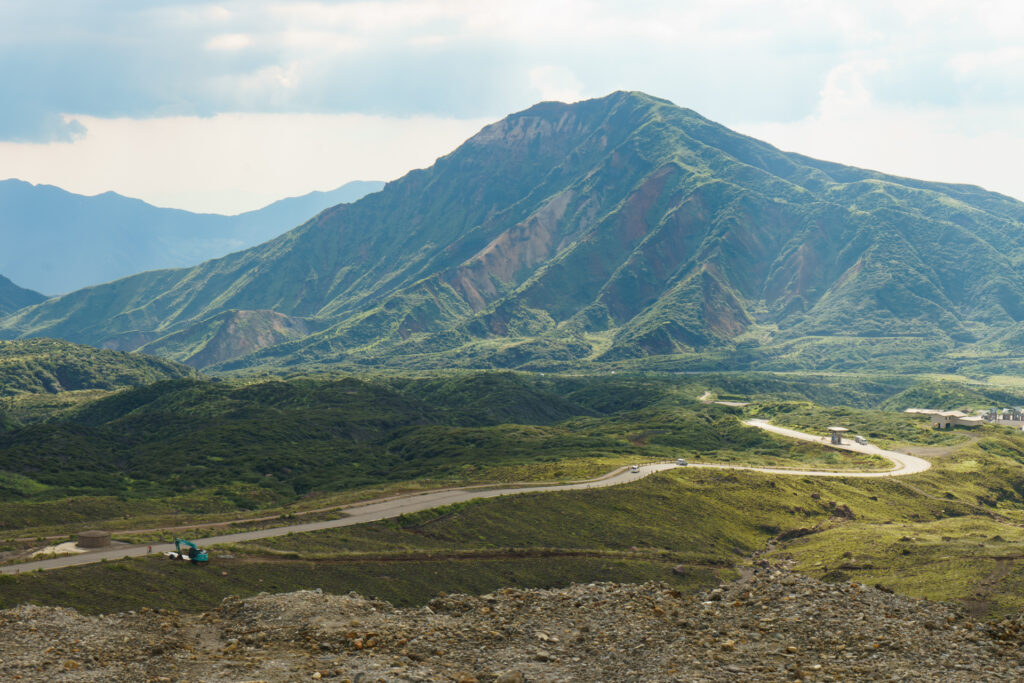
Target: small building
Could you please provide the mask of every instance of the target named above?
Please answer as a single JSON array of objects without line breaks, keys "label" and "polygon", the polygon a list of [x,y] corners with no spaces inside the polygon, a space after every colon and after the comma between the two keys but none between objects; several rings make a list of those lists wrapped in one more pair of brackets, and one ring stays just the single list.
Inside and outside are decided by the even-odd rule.
[{"label": "small building", "polygon": [[931,424],[933,428],[940,429],[949,429],[955,426],[968,427],[979,427],[983,422],[983,418],[969,416],[965,413],[958,411],[942,411],[931,414]]},{"label": "small building", "polygon": [[100,530],[88,530],[79,533],[77,540],[77,546],[83,548],[101,548],[110,545],[111,541],[111,532]]},{"label": "small building", "polygon": [[842,435],[850,431],[847,428],[834,426],[828,428],[830,435],[830,443],[837,445],[842,445]]}]

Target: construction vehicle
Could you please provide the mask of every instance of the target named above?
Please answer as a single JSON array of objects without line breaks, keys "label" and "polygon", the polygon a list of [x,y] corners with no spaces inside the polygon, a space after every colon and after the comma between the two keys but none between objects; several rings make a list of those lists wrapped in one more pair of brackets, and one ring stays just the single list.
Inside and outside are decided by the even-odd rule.
[{"label": "construction vehicle", "polygon": [[[165,553],[167,557],[174,559],[189,560],[194,564],[206,563],[209,560],[207,551],[198,547],[195,543],[178,537],[174,541],[176,551]],[[182,551],[182,545],[187,546],[187,551]]]}]

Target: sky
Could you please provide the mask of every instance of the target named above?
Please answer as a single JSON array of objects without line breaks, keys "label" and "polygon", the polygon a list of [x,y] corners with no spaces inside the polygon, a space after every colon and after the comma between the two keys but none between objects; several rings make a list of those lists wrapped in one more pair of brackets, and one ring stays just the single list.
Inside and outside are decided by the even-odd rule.
[{"label": "sky", "polygon": [[314,190],[330,190],[352,180],[390,180],[432,163],[488,123],[543,100],[577,101],[621,90],[642,90],[782,148],[837,162],[923,179],[976,184],[1024,200],[1024,4],[1016,0],[363,0],[330,2],[145,0],[0,0],[0,174],[92,195],[111,190],[158,205],[233,214]]}]

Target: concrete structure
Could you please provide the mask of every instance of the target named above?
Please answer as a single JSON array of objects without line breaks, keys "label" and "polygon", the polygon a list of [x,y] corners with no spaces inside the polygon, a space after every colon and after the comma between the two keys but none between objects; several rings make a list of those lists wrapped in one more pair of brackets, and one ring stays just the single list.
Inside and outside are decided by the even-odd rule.
[{"label": "concrete structure", "polygon": [[111,541],[111,532],[99,530],[89,530],[79,533],[77,541],[77,545],[82,548],[102,548],[110,545]]},{"label": "concrete structure", "polygon": [[830,440],[832,444],[838,445],[842,445],[842,435],[850,430],[843,427],[834,426],[828,428],[830,433]]},{"label": "concrete structure", "polygon": [[960,411],[944,411],[929,409],[908,408],[904,412],[910,414],[916,414],[929,415],[932,427],[938,429],[949,429],[956,426],[971,428],[981,426],[986,418],[984,413],[979,416],[971,416],[964,412]]},{"label": "concrete structure", "polygon": [[965,413],[958,411],[943,411],[931,414],[931,423],[933,428],[940,429],[949,429],[956,426],[965,427],[976,427],[981,426],[983,422],[983,418],[969,416]]}]

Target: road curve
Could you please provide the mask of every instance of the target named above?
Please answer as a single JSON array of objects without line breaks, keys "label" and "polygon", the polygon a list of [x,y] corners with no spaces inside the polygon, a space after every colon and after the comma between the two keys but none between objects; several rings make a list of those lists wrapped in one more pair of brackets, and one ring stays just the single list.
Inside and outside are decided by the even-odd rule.
[{"label": "road curve", "polygon": [[[638,472],[631,472],[629,468],[620,468],[597,479],[563,484],[490,488],[471,487],[440,490],[355,504],[341,509],[345,516],[341,518],[202,538],[203,547],[227,543],[233,543],[348,526],[385,519],[470,500],[533,492],[549,492],[607,487],[632,482],[654,473],[678,467],[671,463],[641,464]],[[882,471],[847,471],[805,470],[721,464],[690,464],[691,468],[742,470],[790,476],[872,478],[910,475],[925,471],[931,466],[928,461],[911,455],[880,449],[874,446],[844,442],[840,447],[828,443],[828,439],[773,425],[764,420],[746,420],[744,424],[789,437],[818,443],[829,447],[879,455],[893,461],[894,469]],[[14,574],[53,569],[146,555],[150,552],[145,544],[85,553],[0,567],[0,574]],[[152,553],[156,554],[174,550],[173,543],[152,545]]]},{"label": "road curve", "polygon": [[[819,444],[826,447],[882,456],[894,464],[892,469],[881,471],[845,471],[799,470],[776,468],[732,467],[732,469],[746,469],[775,474],[789,474],[807,476],[820,476],[870,478],[904,476],[921,473],[931,468],[931,463],[922,458],[900,452],[885,450],[870,444],[863,445],[844,439],[841,445],[832,444],[829,437],[813,435],[787,428],[771,425],[767,420],[757,419],[747,419],[743,424],[784,436]],[[705,467],[722,467],[714,465],[706,465]]]}]

